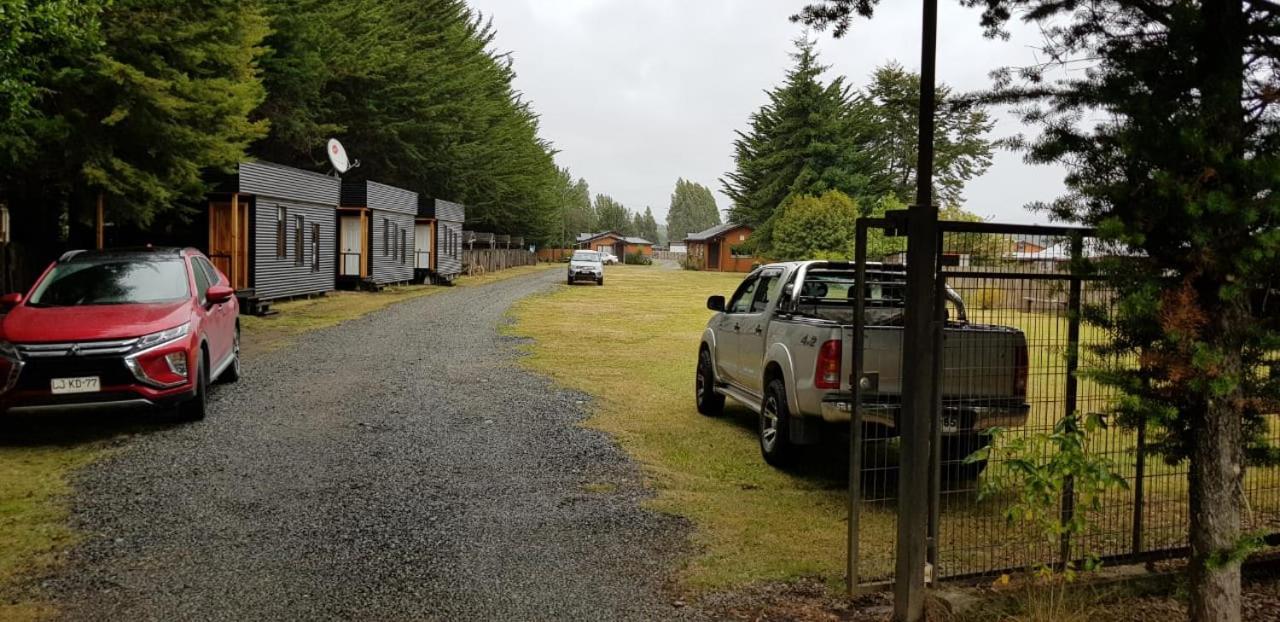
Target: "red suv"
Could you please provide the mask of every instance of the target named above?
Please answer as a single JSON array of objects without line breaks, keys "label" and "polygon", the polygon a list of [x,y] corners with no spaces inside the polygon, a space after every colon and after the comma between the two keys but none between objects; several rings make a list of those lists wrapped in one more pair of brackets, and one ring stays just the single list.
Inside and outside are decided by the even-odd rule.
[{"label": "red suv", "polygon": [[127,407],[175,407],[184,419],[202,419],[206,411],[208,387],[213,379],[233,382],[240,377],[238,303],[227,278],[201,253],[193,249],[157,248],[153,249],[68,252],[43,273],[26,297],[12,293],[0,299],[7,312],[0,320],[0,410],[14,413],[101,409]]}]

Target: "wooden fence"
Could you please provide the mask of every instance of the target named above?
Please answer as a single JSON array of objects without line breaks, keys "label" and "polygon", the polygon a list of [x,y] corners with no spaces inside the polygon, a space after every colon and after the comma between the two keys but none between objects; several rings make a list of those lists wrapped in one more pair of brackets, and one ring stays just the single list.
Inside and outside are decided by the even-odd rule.
[{"label": "wooden fence", "polygon": [[573,253],[575,249],[545,248],[539,248],[537,251],[537,260],[544,262],[554,262],[565,261]]},{"label": "wooden fence", "polygon": [[469,274],[500,271],[511,267],[533,265],[537,263],[537,256],[528,250],[508,249],[475,249],[473,250],[462,250],[463,272]]},{"label": "wooden fence", "polygon": [[687,252],[656,251],[656,249],[651,257],[655,260],[666,260],[679,262],[683,262],[687,256]]}]

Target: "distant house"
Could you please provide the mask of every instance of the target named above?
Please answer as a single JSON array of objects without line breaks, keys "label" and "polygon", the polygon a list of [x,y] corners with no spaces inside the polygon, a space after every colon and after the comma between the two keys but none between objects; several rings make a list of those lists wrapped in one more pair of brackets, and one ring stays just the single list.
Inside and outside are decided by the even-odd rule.
[{"label": "distant house", "polygon": [[756,261],[754,257],[735,250],[748,239],[754,230],[750,226],[726,223],[687,236],[684,241],[687,248],[687,262],[698,270],[730,272],[749,272]]},{"label": "distant house", "polygon": [[613,231],[607,231],[599,233],[582,233],[577,235],[575,248],[610,252],[622,260],[628,254],[653,255],[653,242],[639,237],[625,236]]}]

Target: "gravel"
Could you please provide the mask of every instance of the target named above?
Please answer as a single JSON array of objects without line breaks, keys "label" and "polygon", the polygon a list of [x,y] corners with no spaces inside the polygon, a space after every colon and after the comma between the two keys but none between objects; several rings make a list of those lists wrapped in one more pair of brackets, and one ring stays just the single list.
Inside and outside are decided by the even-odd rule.
[{"label": "gravel", "polygon": [[[687,545],[688,525],[640,507],[647,494],[637,469],[606,435],[579,427],[586,400],[516,366],[516,340],[497,333],[512,302],[555,286],[562,273],[550,272],[419,298],[331,329],[309,333],[284,349],[244,361],[245,377],[238,385],[215,385],[207,421],[169,426],[131,439],[123,450],[77,477],[72,519],[85,536],[59,574],[44,583],[66,620],[363,620],[454,619],[585,620],[670,619],[695,615],[668,591],[667,581]],[[591,356],[587,349],[564,356]]]}]

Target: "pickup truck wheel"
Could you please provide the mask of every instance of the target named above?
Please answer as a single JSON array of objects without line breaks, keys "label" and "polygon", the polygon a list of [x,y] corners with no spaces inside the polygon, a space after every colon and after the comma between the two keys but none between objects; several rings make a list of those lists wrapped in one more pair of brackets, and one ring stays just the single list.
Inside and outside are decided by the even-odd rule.
[{"label": "pickup truck wheel", "polygon": [[714,372],[709,351],[704,349],[700,351],[696,375],[695,394],[698,413],[709,416],[719,416],[723,411],[725,397],[715,391],[715,383]]},{"label": "pickup truck wheel", "polygon": [[759,419],[759,436],[761,452],[765,461],[775,467],[786,467],[794,461],[795,449],[789,438],[789,412],[785,384],[781,379],[774,379],[768,384]]},{"label": "pickup truck wheel", "polygon": [[991,443],[991,435],[973,432],[966,434],[943,436],[941,449],[943,465],[942,471],[943,479],[949,481],[971,481],[977,479],[987,466],[987,460],[982,460],[966,463],[965,458]]},{"label": "pickup truck wheel", "polygon": [[567,285],[573,286],[572,285],[574,284],[574,280],[572,277],[568,277],[567,280]]},{"label": "pickup truck wheel", "polygon": [[597,279],[597,285],[599,286],[603,286],[604,284],[604,279],[605,278],[601,277]]}]

